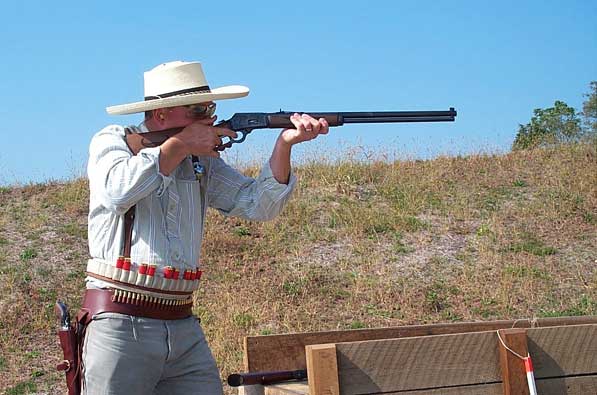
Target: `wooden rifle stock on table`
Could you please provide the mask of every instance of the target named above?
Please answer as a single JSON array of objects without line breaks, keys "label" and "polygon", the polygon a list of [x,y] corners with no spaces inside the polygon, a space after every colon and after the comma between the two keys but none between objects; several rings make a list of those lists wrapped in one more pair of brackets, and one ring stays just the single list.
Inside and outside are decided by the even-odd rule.
[{"label": "wooden rifle stock on table", "polygon": [[[453,107],[446,111],[409,111],[387,112],[337,112],[307,113],[315,119],[325,118],[330,127],[340,126],[347,123],[392,123],[415,122],[437,122],[454,121],[457,113]],[[230,138],[214,149],[218,151],[222,151],[237,143],[242,143],[250,132],[256,129],[274,129],[295,128],[289,118],[296,112],[287,112],[281,111],[272,113],[236,113],[228,120],[219,123],[215,127],[222,127],[230,129],[241,134],[241,137],[234,139]],[[155,147],[160,145],[169,138],[180,132],[183,128],[177,128],[160,131],[153,131],[140,134],[134,133],[127,133],[126,138],[128,146],[135,156],[142,148]]]}]

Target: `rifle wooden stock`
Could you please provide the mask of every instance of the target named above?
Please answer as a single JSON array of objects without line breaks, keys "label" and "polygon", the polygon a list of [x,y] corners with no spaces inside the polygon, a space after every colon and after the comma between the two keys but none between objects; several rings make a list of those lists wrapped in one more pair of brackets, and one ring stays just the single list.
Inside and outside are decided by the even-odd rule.
[{"label": "rifle wooden stock", "polygon": [[182,128],[176,128],[160,131],[152,131],[144,133],[127,133],[125,137],[126,138],[126,142],[129,148],[134,155],[137,155],[140,150],[144,148],[155,147],[159,146],[169,138],[182,131]]}]

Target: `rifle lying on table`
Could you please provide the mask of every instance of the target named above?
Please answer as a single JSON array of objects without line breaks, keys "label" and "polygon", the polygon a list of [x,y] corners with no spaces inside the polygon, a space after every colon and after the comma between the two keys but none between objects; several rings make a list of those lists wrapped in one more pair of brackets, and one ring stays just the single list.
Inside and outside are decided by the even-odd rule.
[{"label": "rifle lying on table", "polygon": [[[348,123],[390,123],[413,122],[431,122],[454,121],[457,113],[453,107],[446,111],[409,111],[387,112],[337,112],[307,113],[315,119],[325,118],[330,127],[339,126]],[[274,129],[295,128],[290,119],[294,112],[280,112],[270,113],[236,113],[228,120],[220,122],[216,126],[230,129],[241,134],[241,137],[234,139],[230,138],[214,149],[218,151],[222,151],[236,143],[242,143],[251,132],[256,129]],[[126,138],[128,146],[135,155],[143,148],[159,146],[170,137],[180,132],[183,128],[174,128],[161,131],[153,131],[140,134],[134,133],[127,133]]]},{"label": "rifle lying on table", "polygon": [[264,372],[242,373],[230,374],[227,379],[228,384],[233,387],[258,384],[263,385],[273,384],[287,381],[298,380],[303,380],[307,379],[307,370],[295,370],[291,371],[280,371]]}]

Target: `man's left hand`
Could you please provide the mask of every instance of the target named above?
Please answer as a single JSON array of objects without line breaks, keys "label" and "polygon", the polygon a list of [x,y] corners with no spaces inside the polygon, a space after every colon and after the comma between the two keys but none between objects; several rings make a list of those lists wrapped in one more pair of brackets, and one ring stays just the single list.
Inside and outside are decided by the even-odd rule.
[{"label": "man's left hand", "polygon": [[289,118],[295,127],[295,129],[284,129],[279,137],[287,144],[292,145],[313,139],[322,134],[327,134],[329,131],[329,124],[324,118],[316,119],[306,114],[301,114],[295,113]]}]

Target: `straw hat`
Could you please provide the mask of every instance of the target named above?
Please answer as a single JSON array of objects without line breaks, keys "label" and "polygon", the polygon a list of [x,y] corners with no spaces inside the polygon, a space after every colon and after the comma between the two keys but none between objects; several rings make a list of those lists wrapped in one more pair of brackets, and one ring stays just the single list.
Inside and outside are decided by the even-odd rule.
[{"label": "straw hat", "polygon": [[210,101],[237,98],[247,96],[250,88],[238,85],[234,85],[210,89],[200,63],[196,62],[173,61],[161,64],[144,73],[144,84],[145,100],[143,101],[106,107],[108,114],[119,115],[137,113],[160,108],[180,106]]}]

